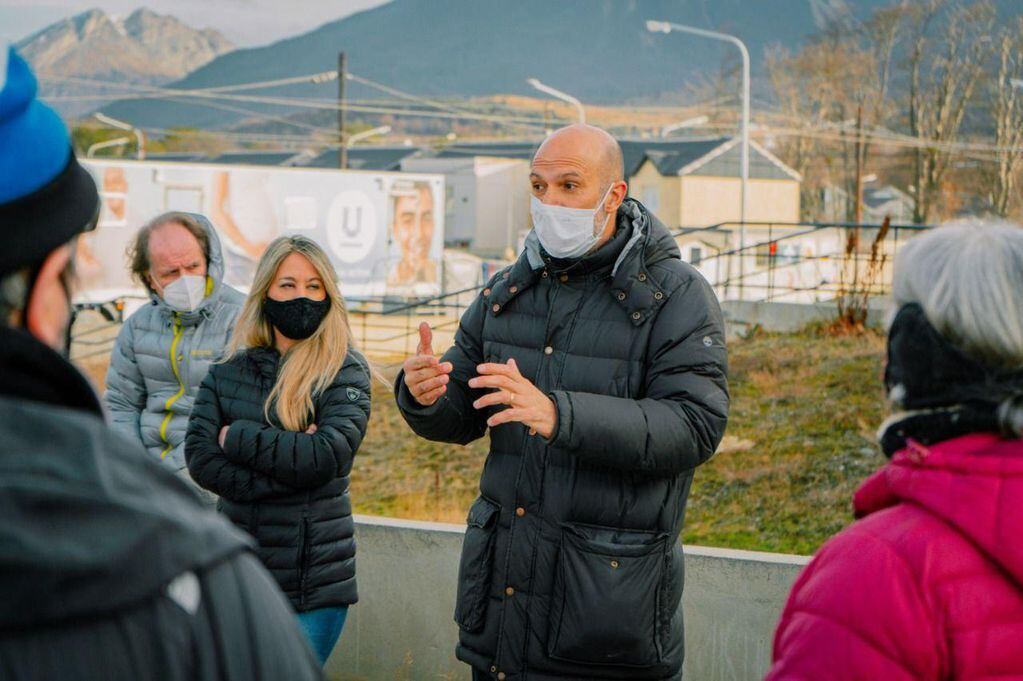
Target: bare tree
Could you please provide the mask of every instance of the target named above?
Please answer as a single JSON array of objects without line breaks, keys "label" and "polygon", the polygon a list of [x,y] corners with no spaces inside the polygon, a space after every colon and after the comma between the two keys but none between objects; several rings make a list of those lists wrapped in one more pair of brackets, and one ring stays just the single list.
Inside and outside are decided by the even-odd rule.
[{"label": "bare tree", "polygon": [[[785,125],[809,125],[817,128],[823,123],[826,110],[830,107],[820,100],[827,95],[816,87],[817,82],[807,83],[815,79],[812,72],[806,68],[808,60],[794,56],[785,47],[775,46],[766,51],[767,71],[779,105],[779,112]],[[814,216],[820,208],[819,184],[810,173],[812,163],[821,159],[824,150],[816,139],[808,135],[793,135],[782,138],[780,154],[790,166],[804,178],[801,184],[801,210],[804,215]]]},{"label": "bare tree", "polygon": [[1014,25],[1000,32],[997,37],[998,67],[994,80],[991,84],[995,135],[996,159],[993,172],[992,203],[995,212],[1003,218],[1009,214],[1012,199],[1016,196],[1018,175],[1023,158],[1023,91],[1023,55],[1023,18],[1019,18]]},{"label": "bare tree", "polygon": [[880,9],[866,22],[851,30],[845,22],[832,26],[794,55],[778,48],[768,53],[768,72],[783,115],[798,126],[818,130],[831,130],[838,144],[821,142],[810,134],[793,136],[786,144],[783,152],[788,162],[806,178],[809,167],[815,162],[824,166],[822,175],[804,183],[804,199],[815,199],[821,183],[841,186],[847,198],[844,219],[861,221],[862,180],[871,152],[869,131],[886,124],[892,110],[891,89],[894,56],[903,21],[904,9]]},{"label": "bare tree", "polygon": [[925,223],[930,219],[940,194],[942,182],[950,164],[951,155],[948,145],[958,139],[967,108],[983,72],[991,47],[990,36],[994,21],[994,11],[988,0],[965,5],[944,0],[919,0],[905,4],[912,41],[907,60],[909,74],[908,115],[909,132],[920,144],[913,150],[914,198],[914,222]]},{"label": "bare tree", "polygon": [[[858,224],[862,222],[863,190],[863,180],[872,148],[869,139],[865,134],[866,129],[884,126],[890,113],[891,102],[889,98],[892,76],[892,65],[904,11],[899,7],[881,9],[874,14],[858,35],[859,49],[864,59],[863,74],[853,73],[848,92],[855,107],[855,136],[851,144],[846,143],[846,149],[851,148],[853,159],[851,185],[853,203],[851,219]],[[847,184],[849,176],[846,172]]]}]

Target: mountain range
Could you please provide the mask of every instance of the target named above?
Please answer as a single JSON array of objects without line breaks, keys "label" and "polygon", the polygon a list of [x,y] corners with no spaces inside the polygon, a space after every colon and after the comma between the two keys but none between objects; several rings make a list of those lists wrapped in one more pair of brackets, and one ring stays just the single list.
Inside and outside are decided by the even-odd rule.
[{"label": "mountain range", "polygon": [[[723,58],[739,54],[730,46],[690,36],[653,34],[645,29],[646,19],[665,19],[735,33],[745,40],[758,63],[769,43],[797,44],[826,21],[851,21],[889,0],[858,0],[854,6],[845,0],[580,0],[394,0],[389,3],[322,26],[310,32],[258,48],[241,49],[222,56],[173,84],[174,89],[209,88],[321,72],[336,68],[338,51],[345,50],[351,72],[405,91],[428,96],[481,96],[493,94],[536,94],[525,82],[532,76],[594,104],[683,95],[687,89],[720,71]],[[168,104],[154,100],[124,100],[103,109],[111,115],[151,127],[190,126],[208,128],[228,127],[245,116],[222,106],[278,115],[296,111],[236,101]],[[248,93],[268,96],[335,97],[336,83],[285,86]],[[381,96],[378,92],[352,85],[352,97]]]},{"label": "mountain range", "polygon": [[98,88],[82,81],[99,81],[131,85],[162,85],[179,79],[221,55],[234,49],[234,45],[220,33],[211,29],[195,29],[170,16],[158,14],[146,9],[140,9],[123,18],[111,16],[100,10],[94,9],[55,23],[19,42],[15,47],[33,66],[42,81],[42,91],[45,96],[61,98],[53,102],[66,116],[93,110],[101,102],[68,98],[81,96],[83,92],[96,93]]},{"label": "mountain range", "polygon": [[[646,29],[646,19],[670,21],[737,35],[749,46],[754,78],[754,95],[771,96],[763,75],[765,50],[774,44],[794,49],[822,28],[857,24],[879,7],[890,6],[897,0],[533,0],[393,0],[388,3],[323,25],[312,31],[267,45],[212,55],[218,47],[197,50],[196,58],[204,64],[166,86],[175,89],[215,88],[282,79],[336,70],[339,51],[345,51],[350,73],[415,95],[459,98],[501,94],[541,96],[526,83],[530,77],[575,95],[588,104],[679,103],[707,93],[720,74],[738,64],[738,52],[730,45],[691,35],[651,33]],[[203,99],[126,98],[103,106],[103,112],[145,127],[226,129],[267,116],[313,115],[314,111],[256,101],[260,98],[293,97],[332,100],[337,94],[337,81],[237,90]],[[350,80],[347,92],[352,99],[394,97]],[[106,68],[113,80],[116,51],[105,47],[94,68]],[[1020,0],[993,0],[1004,15],[1020,14]],[[109,39],[123,34],[110,19]],[[67,67],[87,68],[79,58]]]}]

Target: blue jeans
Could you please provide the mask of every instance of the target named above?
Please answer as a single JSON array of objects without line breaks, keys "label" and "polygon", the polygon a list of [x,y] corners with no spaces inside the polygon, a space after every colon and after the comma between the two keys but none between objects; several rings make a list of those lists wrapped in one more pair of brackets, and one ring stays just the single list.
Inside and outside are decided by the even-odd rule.
[{"label": "blue jeans", "polygon": [[325,664],[339,638],[345,623],[348,611],[348,607],[331,607],[300,613],[297,616],[299,624],[309,641],[321,664]]}]

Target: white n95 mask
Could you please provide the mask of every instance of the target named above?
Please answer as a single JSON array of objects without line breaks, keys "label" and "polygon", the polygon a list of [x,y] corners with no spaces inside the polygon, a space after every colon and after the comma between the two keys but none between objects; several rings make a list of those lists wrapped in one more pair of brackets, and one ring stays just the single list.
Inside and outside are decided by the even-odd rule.
[{"label": "white n95 mask", "polygon": [[190,312],[195,310],[205,297],[206,285],[206,276],[183,275],[165,287],[162,296],[164,301],[172,308],[180,312]]},{"label": "white n95 mask", "polygon": [[595,223],[596,217],[613,187],[612,183],[594,209],[583,209],[543,204],[535,195],[531,197],[531,215],[534,229],[541,244],[546,252],[555,258],[564,259],[578,258],[589,252],[597,243],[611,216],[609,212],[599,229]]}]

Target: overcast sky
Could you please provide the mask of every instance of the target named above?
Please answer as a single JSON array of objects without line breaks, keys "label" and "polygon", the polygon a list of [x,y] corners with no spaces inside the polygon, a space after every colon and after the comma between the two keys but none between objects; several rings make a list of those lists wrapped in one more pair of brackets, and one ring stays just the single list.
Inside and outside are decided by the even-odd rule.
[{"label": "overcast sky", "polygon": [[196,28],[213,27],[241,46],[260,45],[302,33],[328,22],[358,11],[382,4],[389,0],[93,0],[0,0],[0,41],[15,42],[59,20],[96,7],[114,15],[126,15],[143,5],[160,14],[172,14]]}]

